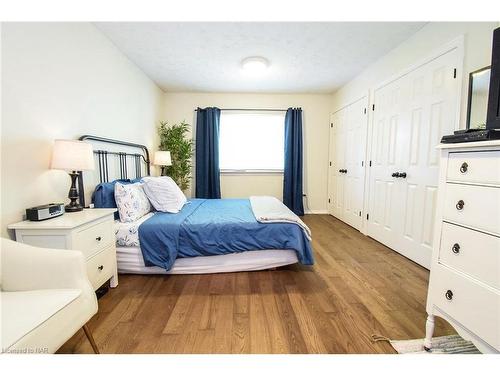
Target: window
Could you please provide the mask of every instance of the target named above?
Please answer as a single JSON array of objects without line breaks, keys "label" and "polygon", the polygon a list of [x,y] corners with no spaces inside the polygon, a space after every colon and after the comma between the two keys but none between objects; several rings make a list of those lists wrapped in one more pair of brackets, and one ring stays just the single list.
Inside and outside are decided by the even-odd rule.
[{"label": "window", "polygon": [[272,172],[282,172],[284,167],[284,122],[285,112],[240,112],[222,111],[220,121],[219,160],[221,172],[241,171]]}]

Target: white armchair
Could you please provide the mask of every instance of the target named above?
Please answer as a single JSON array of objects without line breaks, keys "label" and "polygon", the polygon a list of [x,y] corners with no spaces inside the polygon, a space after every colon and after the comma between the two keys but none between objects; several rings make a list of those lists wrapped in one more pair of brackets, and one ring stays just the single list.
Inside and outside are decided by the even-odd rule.
[{"label": "white armchair", "polygon": [[1,348],[3,353],[54,353],[82,327],[90,342],[95,353],[98,353],[98,349],[86,324],[97,311],[98,307],[94,291],[87,277],[84,259],[82,253],[78,251],[37,248],[2,238],[0,251],[1,269],[0,279],[1,287],[0,301],[1,309]]}]

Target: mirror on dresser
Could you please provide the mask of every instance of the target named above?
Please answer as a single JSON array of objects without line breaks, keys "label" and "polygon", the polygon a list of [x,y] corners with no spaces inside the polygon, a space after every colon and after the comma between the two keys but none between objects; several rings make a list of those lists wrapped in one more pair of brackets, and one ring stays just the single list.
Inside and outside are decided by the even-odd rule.
[{"label": "mirror on dresser", "polygon": [[469,78],[468,104],[467,121],[467,129],[485,129],[486,125],[487,109],[491,68],[488,66],[470,73]]}]

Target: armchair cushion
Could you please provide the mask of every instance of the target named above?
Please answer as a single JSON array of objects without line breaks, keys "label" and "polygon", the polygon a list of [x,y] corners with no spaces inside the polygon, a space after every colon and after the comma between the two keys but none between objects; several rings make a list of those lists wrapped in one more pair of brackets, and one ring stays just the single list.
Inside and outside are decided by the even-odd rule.
[{"label": "armchair cushion", "polygon": [[81,295],[81,290],[73,289],[64,289],[54,290],[47,289],[40,290],[17,292],[1,292],[1,313],[2,337],[2,347],[8,348],[41,325]]}]

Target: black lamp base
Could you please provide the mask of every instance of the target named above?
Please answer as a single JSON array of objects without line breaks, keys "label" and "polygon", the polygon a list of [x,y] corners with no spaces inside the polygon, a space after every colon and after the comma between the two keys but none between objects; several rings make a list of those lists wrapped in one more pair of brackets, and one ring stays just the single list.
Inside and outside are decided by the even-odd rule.
[{"label": "black lamp base", "polygon": [[74,172],[69,173],[72,183],[68,194],[68,198],[69,198],[71,202],[67,205],[65,207],[65,212],[78,212],[83,210],[83,208],[78,202],[79,197],[78,192],[76,187],[76,183],[78,178],[78,174],[76,171],[72,171]]},{"label": "black lamp base", "polygon": [[69,204],[65,206],[65,212],[78,212],[83,210],[83,206],[76,204],[78,205],[74,206],[70,204]]}]

